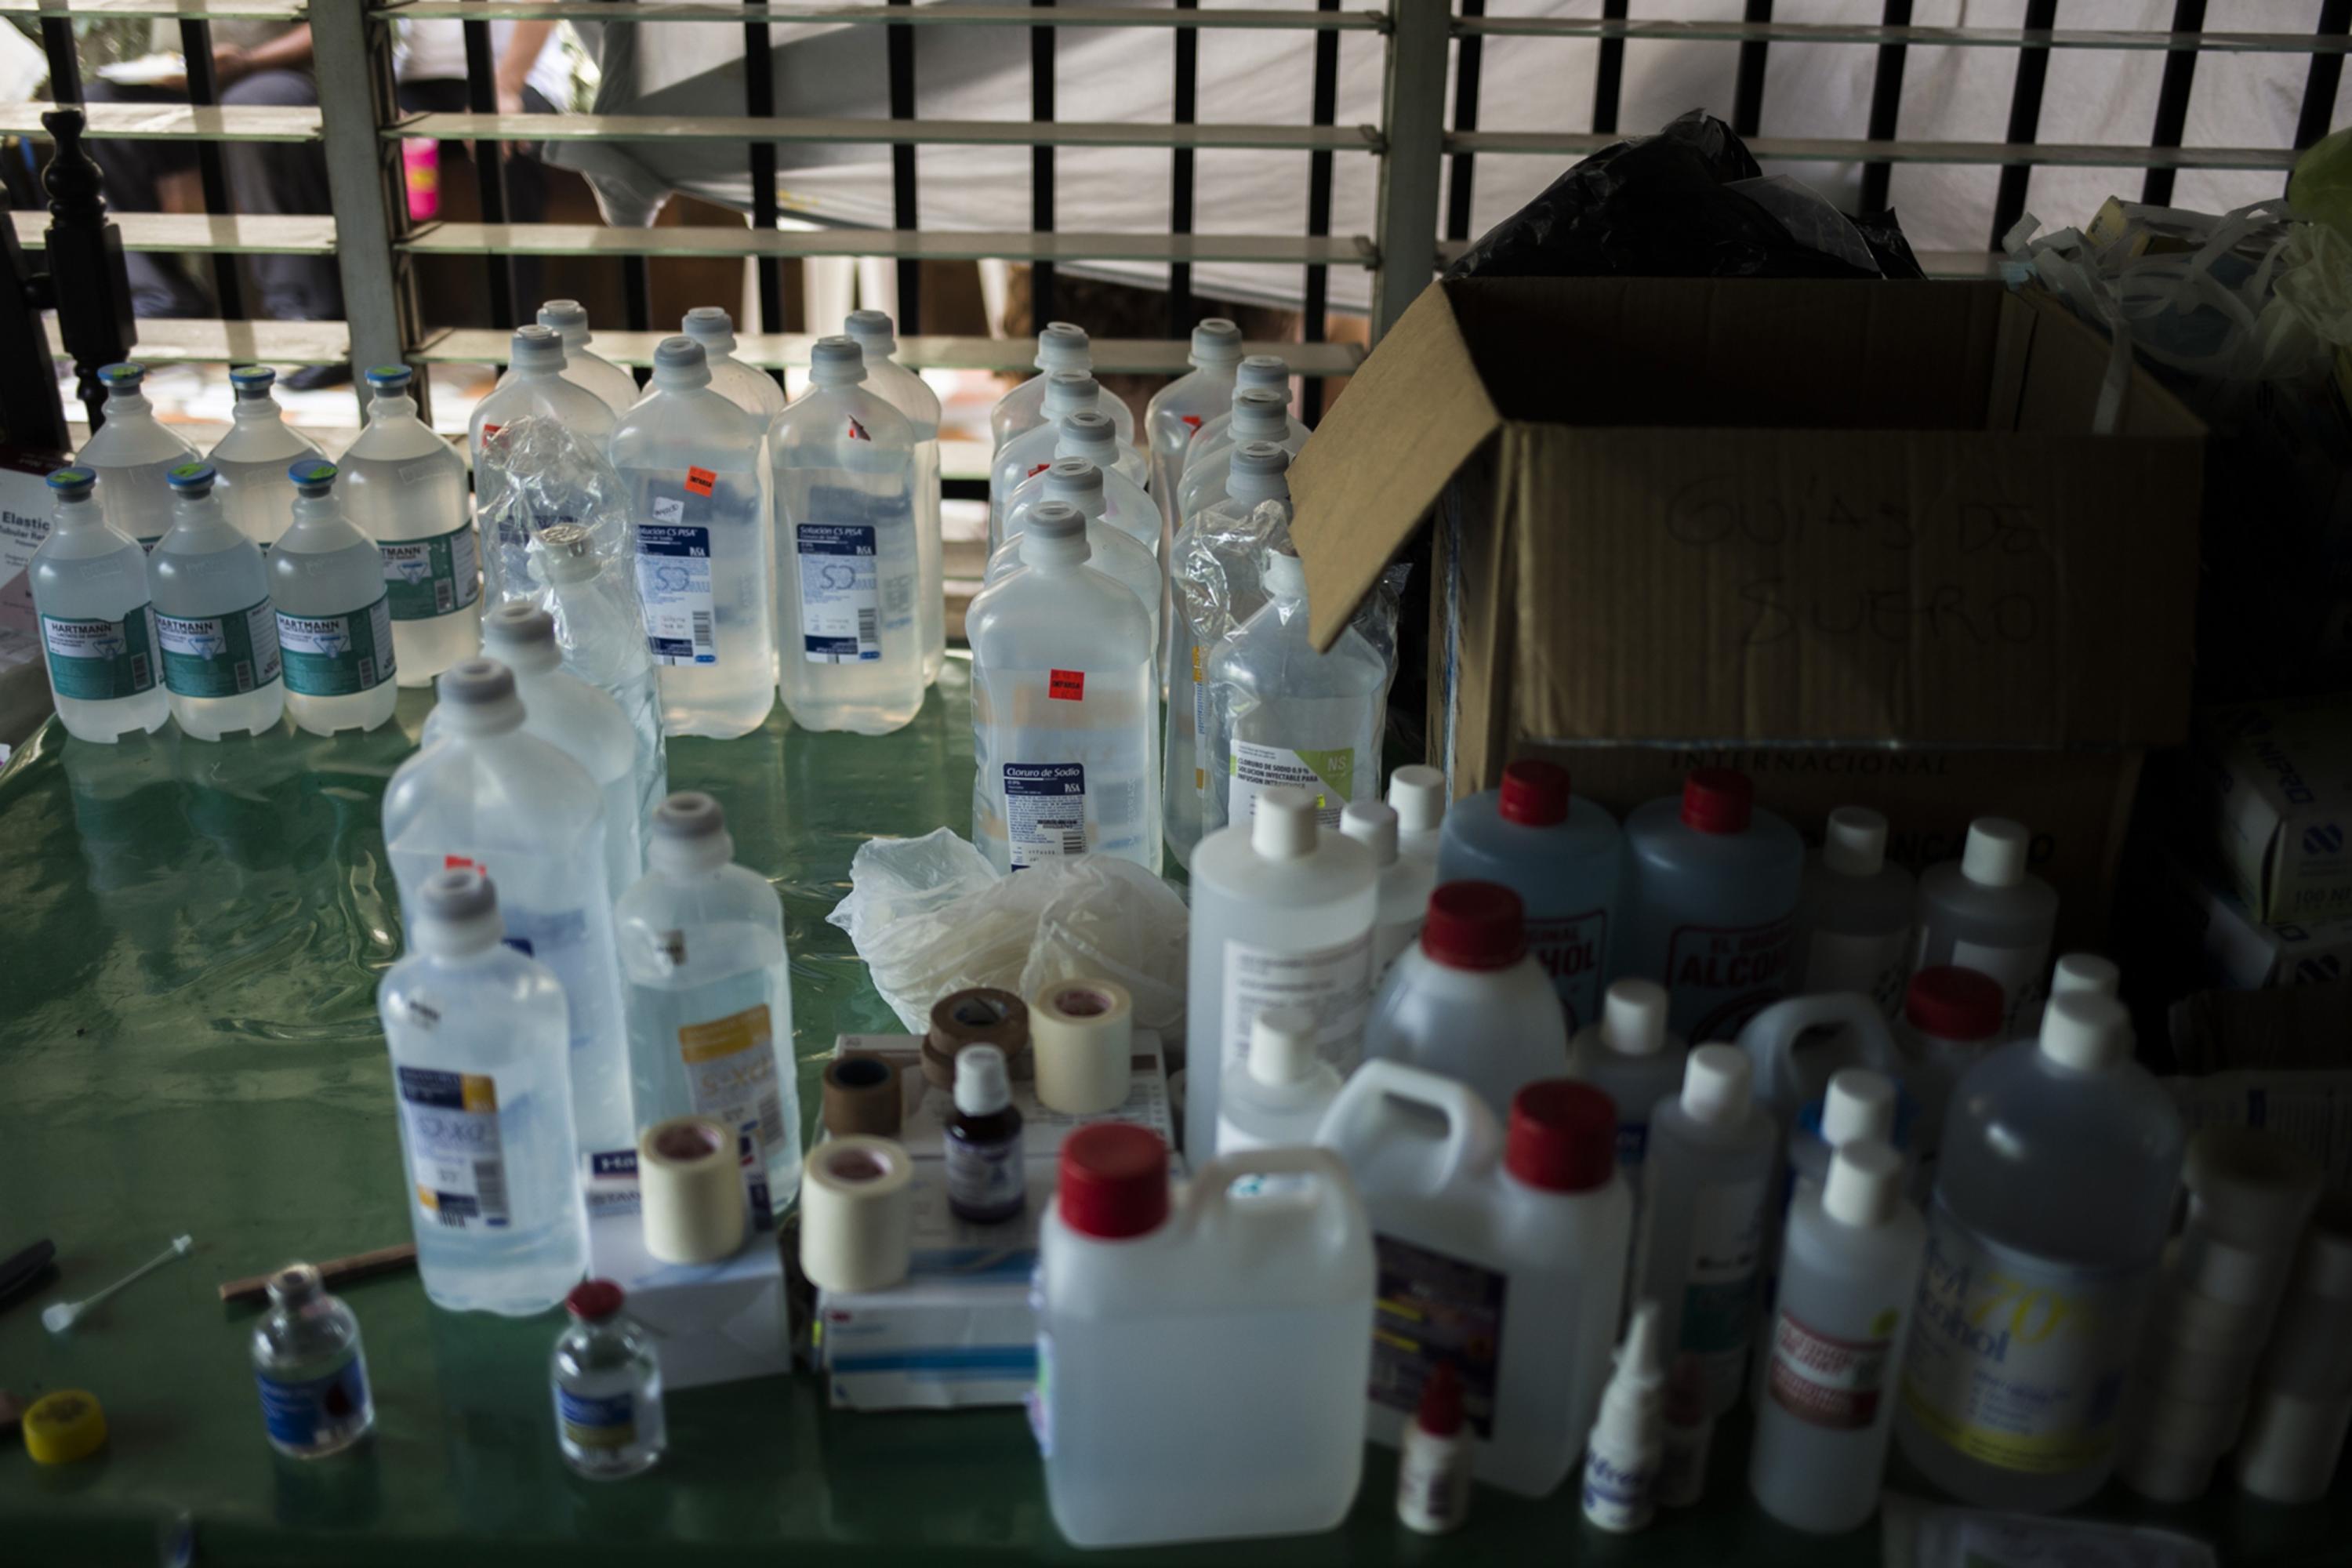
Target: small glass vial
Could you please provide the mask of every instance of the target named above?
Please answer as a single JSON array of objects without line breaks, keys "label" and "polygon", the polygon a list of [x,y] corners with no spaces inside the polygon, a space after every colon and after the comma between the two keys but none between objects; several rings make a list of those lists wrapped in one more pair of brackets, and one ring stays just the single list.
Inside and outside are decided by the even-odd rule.
[{"label": "small glass vial", "polygon": [[288,1264],[267,1281],[271,1308],[255,1330],[251,1354],[267,1433],[273,1447],[290,1458],[308,1460],[339,1453],[355,1445],[373,1429],[373,1408],[358,1321],[343,1301],[325,1291],[319,1270],[306,1262]]},{"label": "small glass vial", "polygon": [[1026,1206],[1021,1114],[1011,1103],[1005,1058],[999,1047],[970,1045],[955,1056],[954,1110],[945,1124],[947,1181],[950,1210],[959,1219],[990,1225],[1013,1217]]},{"label": "small glass vial", "polygon": [[1423,1534],[1444,1534],[1457,1529],[1465,1520],[1472,1476],[1473,1446],[1464,1433],[1461,1381],[1451,1363],[1438,1363],[1425,1378],[1414,1421],[1403,1436],[1399,1462],[1397,1506],[1400,1521],[1409,1529]]},{"label": "small glass vial", "polygon": [[625,1294],[610,1280],[590,1279],[573,1288],[564,1303],[573,1321],[559,1337],[553,1352],[551,1378],[559,1447],[566,1462],[579,1474],[591,1479],[619,1479],[643,1473],[656,1465],[667,1445],[661,1373],[651,1339],[643,1327],[622,1313]]}]

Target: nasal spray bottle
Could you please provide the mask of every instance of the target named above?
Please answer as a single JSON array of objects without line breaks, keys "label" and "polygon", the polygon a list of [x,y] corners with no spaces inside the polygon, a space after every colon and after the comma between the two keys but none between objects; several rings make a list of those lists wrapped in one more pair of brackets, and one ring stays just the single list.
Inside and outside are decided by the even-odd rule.
[{"label": "nasal spray bottle", "polygon": [[1665,1375],[1662,1365],[1658,1308],[1654,1301],[1644,1300],[1636,1309],[1616,1359],[1616,1371],[1606,1389],[1586,1448],[1582,1503],[1586,1520],[1601,1530],[1625,1534],[1646,1528],[1654,1514],[1656,1484],[1664,1447]]}]

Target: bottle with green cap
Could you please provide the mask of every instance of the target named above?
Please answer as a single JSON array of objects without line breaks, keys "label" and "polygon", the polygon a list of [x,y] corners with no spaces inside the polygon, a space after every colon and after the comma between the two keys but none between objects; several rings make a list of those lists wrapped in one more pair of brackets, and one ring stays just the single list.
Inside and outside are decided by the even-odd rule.
[{"label": "bottle with green cap", "polygon": [[199,459],[197,448],[160,423],[143,393],[144,365],[127,362],[102,366],[97,375],[108,393],[103,420],[76,455],[76,466],[92,471],[99,482],[98,497],[107,522],[151,551],[172,524],[172,499],[165,475],[173,468]]},{"label": "bottle with green cap", "polygon": [[382,547],[400,684],[420,687],[478,650],[481,581],[464,461],[451,445],[419,420],[409,366],[395,364],[373,367],[364,375],[372,395],[366,426],[339,463],[334,492],[350,520]]},{"label": "bottle with green cap", "polygon": [[96,476],[86,468],[71,467],[52,472],[47,481],[55,504],[50,532],[33,556],[27,574],[57,713],[69,734],[88,742],[112,743],[124,734],[156,731],[170,714],[157,661],[158,644],[144,553],[131,536],[109,524],[96,493]]},{"label": "bottle with green cap", "polygon": [[155,547],[148,562],[164,679],[173,718],[186,737],[215,742],[232,732],[262,733],[277,726],[285,710],[278,629],[260,547],[229,522],[214,491],[215,477],[211,465],[198,460],[173,468],[167,477],[173,499],[173,524]]},{"label": "bottle with green cap", "polygon": [[272,547],[291,521],[295,492],[289,478],[290,466],[305,458],[323,458],[318,445],[285,421],[284,411],[272,394],[278,373],[268,366],[250,364],[232,368],[229,378],[235,394],[232,426],[206,457],[217,474],[215,492],[231,521],[266,551]]},{"label": "bottle with green cap", "polygon": [[323,736],[352,729],[372,730],[391,719],[396,703],[395,657],[382,549],[346,518],[334,496],[336,467],[315,456],[289,464],[287,476],[295,497],[291,523],[267,559],[285,670],[288,711],[299,728]]},{"label": "bottle with green cap", "polygon": [[942,411],[940,400],[919,374],[892,359],[898,347],[891,317],[882,310],[867,309],[848,312],[843,332],[859,345],[868,374],[866,388],[898,410],[913,426],[915,444],[914,495],[919,568],[917,605],[925,686],[935,683],[944,660],[945,634],[941,519],[942,487],[939,432]]}]

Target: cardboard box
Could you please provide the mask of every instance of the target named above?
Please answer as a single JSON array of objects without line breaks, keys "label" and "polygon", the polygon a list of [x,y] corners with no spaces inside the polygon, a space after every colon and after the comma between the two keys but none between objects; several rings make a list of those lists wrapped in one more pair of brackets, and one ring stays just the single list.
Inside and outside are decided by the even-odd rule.
[{"label": "cardboard box", "polygon": [[2197,747],[2216,853],[2230,887],[2257,918],[2268,922],[2315,921],[2352,917],[2352,694],[2229,706],[2200,715]]},{"label": "cardboard box", "polygon": [[754,1230],[743,1248],[731,1258],[712,1265],[676,1265],[656,1260],[646,1250],[641,1222],[633,1203],[626,1212],[603,1211],[589,1222],[592,1272],[622,1287],[628,1312],[655,1333],[666,1387],[679,1389],[779,1374],[791,1371],[782,1258],[778,1232]]},{"label": "cardboard box", "polygon": [[2179,856],[2149,847],[2149,923],[2172,991],[2199,986],[2237,991],[2333,984],[2352,975],[2352,918],[2312,922],[2262,923],[2236,897],[2212,884]]}]

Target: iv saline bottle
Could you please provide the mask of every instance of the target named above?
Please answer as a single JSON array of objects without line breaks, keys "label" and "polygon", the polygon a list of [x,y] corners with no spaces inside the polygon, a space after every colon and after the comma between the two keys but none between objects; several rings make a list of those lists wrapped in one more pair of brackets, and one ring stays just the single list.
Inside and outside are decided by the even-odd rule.
[{"label": "iv saline bottle", "polygon": [[972,839],[1000,870],[1015,870],[1048,859],[1093,852],[1133,861],[1157,873],[1160,863],[1160,827],[1152,729],[1156,710],[1150,622],[1134,589],[1095,569],[1083,518],[1066,502],[1038,506],[1015,545],[1022,564],[975,597],[967,614],[975,748],[982,765]]},{"label": "iv saline bottle", "polygon": [[990,492],[990,535],[992,551],[1005,542],[1007,518],[1013,496],[1022,482],[1044,471],[1051,463],[1060,444],[1062,421],[1074,413],[1100,410],[1104,395],[1091,374],[1082,371],[1055,372],[1045,377],[1042,422],[1005,441],[992,460]]},{"label": "iv saline bottle", "polygon": [[34,606],[40,624],[47,673],[59,721],[72,736],[89,742],[112,744],[123,734],[154,731],[170,715],[158,659],[160,648],[144,553],[133,538],[107,522],[91,470],[75,466],[53,471],[47,479],[55,505],[50,532],[33,555],[27,574]]},{"label": "iv saline bottle", "polygon": [[1899,1016],[1912,958],[1915,886],[1907,871],[1885,861],[1888,820],[1874,809],[1843,805],[1830,812],[1822,849],[1808,856],[1797,921],[1796,972],[1802,993],[1853,991],[1873,998],[1890,1019]]},{"label": "iv saline bottle", "polygon": [[[536,589],[530,572],[531,537],[551,525],[571,521],[568,514],[531,512],[530,516],[501,505],[507,483],[503,448],[489,446],[509,423],[530,417],[551,419],[599,450],[608,445],[615,426],[615,415],[593,390],[566,378],[565,351],[561,336],[550,327],[530,324],[513,332],[509,350],[511,371],[476,407],[469,420],[469,449],[472,457],[476,500],[482,525],[484,589],[490,602],[530,596]],[[495,527],[491,521],[494,508],[500,511]]]},{"label": "iv saline bottle", "polygon": [[267,552],[289,524],[296,492],[289,478],[290,466],[304,459],[324,459],[318,445],[285,422],[282,409],[272,395],[277,373],[265,365],[233,367],[228,375],[234,393],[231,427],[205,457],[217,474],[215,489],[232,523]]},{"label": "iv saline bottle", "polygon": [[565,352],[564,378],[593,392],[617,418],[638,401],[641,394],[633,374],[590,351],[593,340],[585,308],[577,300],[561,300],[543,302],[537,314],[537,324],[557,331]]},{"label": "iv saline bottle", "polygon": [[[1157,560],[1138,539],[1108,522],[1104,511],[1107,475],[1087,458],[1057,458],[1040,478],[1045,484],[1040,500],[1062,501],[1076,509],[1085,521],[1091,569],[1128,584],[1146,609],[1154,649],[1159,647],[1161,575]],[[984,585],[992,585],[1021,567],[1020,539],[1035,507],[1023,508],[1005,541],[990,557]]]},{"label": "iv saline bottle", "polygon": [[1541,760],[1523,759],[1507,764],[1499,788],[1469,795],[1445,814],[1437,855],[1439,881],[1480,880],[1499,883],[1518,894],[1526,909],[1529,949],[1550,979],[1573,1033],[1596,1020],[1619,900],[1622,846],[1617,824],[1603,808],[1572,793],[1568,770]]},{"label": "iv saline bottle", "polygon": [[1896,1029],[1896,1043],[1904,1063],[1904,1085],[1913,1101],[1912,1150],[1915,1157],[1914,1198],[1924,1205],[1932,1200],[1944,1127],[1951,1101],[1960,1081],[1993,1049],[2008,1041],[2004,1033],[2005,1002],[1997,981],[1976,971],[1944,965],[1921,970],[1909,980],[1904,1017]]},{"label": "iv saline bottle", "polygon": [[98,479],[98,499],[107,523],[151,552],[173,523],[172,498],[166,477],[171,469],[201,460],[197,448],[160,423],[142,391],[146,367],[128,362],[100,367],[97,377],[107,391],[104,421],[76,453],[75,466],[90,470]]},{"label": "iv saline bottle", "polygon": [[1398,816],[1392,807],[1376,800],[1352,801],[1341,811],[1340,832],[1364,846],[1379,868],[1380,900],[1375,929],[1371,984],[1375,994],[1395,960],[1416,941],[1426,917],[1428,900],[1433,889],[1433,868],[1402,858],[1398,847]]},{"label": "iv saline bottle", "polygon": [[267,558],[284,672],[287,712],[302,730],[329,737],[343,730],[373,730],[393,717],[397,699],[395,651],[382,549],[343,516],[334,495],[337,468],[315,456],[296,461],[287,470],[293,496],[292,521]]},{"label": "iv saline bottle", "polygon": [[1158,529],[1158,505],[1127,470],[1134,454],[1117,444],[1113,423],[1097,410],[1087,409],[1063,416],[1051,464],[1019,482],[1013,492],[1002,532],[1006,542],[1024,529],[1028,511],[1042,500],[1072,498],[1056,493],[1053,484],[1056,468],[1065,461],[1079,458],[1096,468],[1102,474],[1103,490],[1099,510],[1101,519],[1141,545],[1157,568],[1162,543]]},{"label": "iv saline bottle", "polygon": [[661,1459],[667,1442],[662,1379],[655,1343],[644,1327],[624,1313],[625,1295],[614,1282],[590,1279],[574,1287],[563,1300],[571,1321],[554,1344],[551,1375],[560,1452],[573,1472],[594,1480],[619,1479],[646,1472]]},{"label": "iv saline bottle", "polygon": [[1668,998],[1663,987],[1648,980],[1629,977],[1612,983],[1604,993],[1601,1018],[1575,1034],[1569,1049],[1569,1075],[1596,1087],[1611,1097],[1618,1116],[1617,1161],[1633,1194],[1638,1216],[1643,1190],[1652,1110],[1663,1100],[1674,1098],[1685,1078],[1688,1046],[1667,1028]]},{"label": "iv saline bottle", "polygon": [[868,388],[862,351],[853,340],[840,336],[820,339],[813,347],[810,390],[777,421],[771,434],[776,500],[781,695],[795,723],[804,729],[881,735],[906,726],[920,709],[925,690],[923,636],[916,605],[920,577],[915,503],[914,427],[902,414]]},{"label": "iv saline bottle", "polygon": [[266,1429],[272,1448],[293,1459],[312,1459],[342,1452],[363,1439],[372,1428],[373,1413],[359,1322],[345,1302],[326,1292],[318,1268],[298,1261],[277,1271],[266,1281],[270,1308],[256,1327],[249,1348]]},{"label": "iv saline bottle", "polygon": [[1794,915],[1801,889],[1804,846],[1783,818],[1753,805],[1753,783],[1744,774],[1724,768],[1700,768],[1689,773],[1681,795],[1653,800],[1630,814],[1625,824],[1625,920],[1615,942],[1614,971],[1656,980],[1670,992],[1670,1027],[1692,1040],[1729,1039],[1759,1010],[1785,994],[1790,983]]},{"label": "iv saline bottle", "polygon": [[1206,422],[1229,410],[1243,353],[1241,329],[1230,320],[1208,317],[1192,328],[1188,361],[1192,370],[1166,385],[1149,401],[1144,424],[1150,457],[1150,491],[1160,500],[1163,528],[1171,531],[1176,520],[1172,501],[1189,447]]},{"label": "iv saline bottle", "polygon": [[1645,1529],[1654,1517],[1655,1493],[1664,1451],[1665,1378],[1659,1308],[1654,1300],[1642,1300],[1633,1310],[1586,1447],[1581,1500],[1585,1518],[1596,1527],[1617,1534]]},{"label": "iv saline bottle", "polygon": [[258,546],[230,524],[212,493],[215,475],[208,464],[184,464],[170,473],[174,521],[150,556],[149,565],[164,680],[173,718],[188,739],[215,741],[231,732],[264,733],[278,724],[285,709],[281,654],[265,563]]},{"label": "iv saline bottle", "polygon": [[1180,523],[1229,498],[1231,468],[1242,447],[1257,440],[1273,443],[1295,457],[1303,441],[1293,441],[1288,434],[1287,393],[1247,387],[1234,394],[1229,441],[1193,465],[1181,479],[1176,500]]},{"label": "iv saline bottle", "polygon": [[788,405],[784,389],[772,375],[734,357],[738,342],[731,316],[721,307],[703,306],[688,310],[681,322],[680,333],[703,347],[713,389],[767,426]]},{"label": "iv saline bottle", "polygon": [[670,796],[653,816],[646,875],[623,894],[614,910],[615,941],[625,982],[630,1091],[637,1131],[677,1116],[703,1115],[734,1130],[766,1179],[755,1184],[754,1222],[766,1229],[797,1194],[801,1168],[800,1107],[792,1056],[792,1000],[781,900],[767,879],[732,862],[733,846],[719,804],[705,793],[683,792]]},{"label": "iv saline bottle", "polygon": [[373,368],[364,374],[372,394],[366,426],[339,462],[335,493],[346,517],[383,548],[399,684],[427,686],[444,670],[478,651],[480,580],[465,462],[449,444],[418,420],[409,367],[396,364]]},{"label": "iv saline bottle", "polygon": [[761,727],[773,705],[775,664],[770,592],[772,559],[763,426],[713,387],[702,346],[680,335],[657,344],[649,394],[622,417],[609,452],[629,493],[636,533],[636,574],[647,645],[659,668],[666,732],[733,739]]},{"label": "iv saline bottle", "polygon": [[632,563],[601,559],[586,527],[565,522],[542,531],[534,553],[533,571],[541,584],[565,669],[614,700],[627,718],[635,737],[635,821],[646,822],[668,793],[666,748],[657,674],[645,637],[640,607],[630,577]]},{"label": "iv saline bottle", "polygon": [[1524,1084],[1563,1075],[1567,1065],[1568,1030],[1548,982],[1526,948],[1519,900],[1508,889],[1489,882],[1443,883],[1431,896],[1418,945],[1402,957],[1373,1000],[1364,1030],[1363,1057],[1397,1061],[1455,1079],[1481,1094],[1499,1122],[1508,1122],[1513,1098]]},{"label": "iv saline bottle", "polygon": [[507,943],[496,892],[479,868],[463,866],[432,872],[414,892],[406,925],[409,951],[380,984],[379,1011],[391,1058],[419,1274],[429,1300],[446,1310],[534,1316],[559,1302],[586,1271],[586,1226],[572,1120],[563,990],[549,968]]},{"label": "iv saline bottle", "polygon": [[1919,877],[1916,968],[1950,964],[1988,974],[2002,986],[2005,1004],[2004,1030],[2011,1038],[2042,1000],[2058,903],[2056,889],[2026,870],[2032,838],[2024,826],[2011,819],[1987,816],[1970,823],[1961,859],[1930,867]]},{"label": "iv saline bottle", "polygon": [[[1001,451],[1009,440],[1048,421],[1044,407],[1047,379],[1056,372],[1091,373],[1090,340],[1084,330],[1069,322],[1048,322],[1039,332],[1034,363],[1041,374],[1021,384],[997,401],[990,414],[992,451]],[[1121,445],[1132,447],[1136,438],[1133,415],[1123,400],[1107,392],[1098,393],[1096,406],[1114,420]]]},{"label": "iv saline bottle", "polygon": [[[1255,389],[1271,390],[1282,395],[1286,404],[1290,395],[1290,376],[1286,359],[1275,354],[1245,355],[1240,363],[1232,393]],[[1220,455],[1235,443],[1231,432],[1233,414],[1230,400],[1205,424],[1185,451],[1181,474],[1189,474],[1194,465]],[[1309,433],[1306,426],[1294,416],[1288,420],[1285,437],[1276,439],[1289,450],[1296,451]],[[1177,489],[1181,491],[1181,473]]]},{"label": "iv saline bottle", "polygon": [[927,688],[935,683],[944,662],[945,638],[941,474],[939,433],[942,412],[940,400],[920,376],[892,359],[898,348],[894,325],[888,314],[876,309],[849,311],[843,332],[859,345],[867,373],[866,389],[889,404],[909,422],[914,440],[913,493],[918,558],[916,597],[919,644],[922,650],[923,682]]},{"label": "iv saline bottle", "polygon": [[1342,1085],[1339,1070],[1317,1056],[1315,1015],[1300,1008],[1275,1007],[1258,1013],[1252,1021],[1246,1055],[1225,1066],[1219,1100],[1216,1149],[1227,1154],[1257,1148],[1309,1146]]},{"label": "iv saline bottle", "polygon": [[1026,1200],[1021,1113],[1012,1105],[1004,1056],[997,1047],[982,1045],[966,1047],[956,1055],[951,1112],[943,1126],[946,1182],[949,1207],[955,1217],[972,1224],[995,1224],[1013,1218],[1024,1210]]}]

